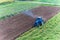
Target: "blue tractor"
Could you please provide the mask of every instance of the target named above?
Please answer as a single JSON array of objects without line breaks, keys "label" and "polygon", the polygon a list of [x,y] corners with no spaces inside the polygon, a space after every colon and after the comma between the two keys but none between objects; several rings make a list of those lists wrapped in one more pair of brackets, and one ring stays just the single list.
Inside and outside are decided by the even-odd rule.
[{"label": "blue tractor", "polygon": [[34,24],[34,27],[38,27],[44,24],[44,19],[43,21],[42,17],[37,17]]}]

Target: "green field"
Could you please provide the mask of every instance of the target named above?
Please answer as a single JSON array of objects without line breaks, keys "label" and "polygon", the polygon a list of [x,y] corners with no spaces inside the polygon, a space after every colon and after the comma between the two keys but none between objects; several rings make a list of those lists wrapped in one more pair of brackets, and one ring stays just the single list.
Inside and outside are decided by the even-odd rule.
[{"label": "green field", "polygon": [[3,5],[4,4],[0,5],[0,18],[3,18],[8,15],[15,14],[16,14],[22,11],[34,8],[35,7],[40,5],[38,4],[32,3],[20,2],[12,2],[14,3],[10,3],[6,5],[7,4]]},{"label": "green field", "polygon": [[9,16],[13,14],[13,15],[25,10],[27,10],[40,6],[52,6],[56,4],[46,4],[36,3],[27,1],[23,2],[21,1],[17,1],[12,3],[6,4],[4,6],[3,2],[0,6],[0,19],[6,18],[7,15],[9,15]]}]

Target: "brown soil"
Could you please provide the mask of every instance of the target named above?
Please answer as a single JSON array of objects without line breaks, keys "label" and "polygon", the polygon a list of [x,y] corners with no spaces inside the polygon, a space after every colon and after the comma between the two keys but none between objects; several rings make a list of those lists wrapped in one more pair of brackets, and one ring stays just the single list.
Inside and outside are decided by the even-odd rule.
[{"label": "brown soil", "polygon": [[3,20],[0,21],[0,40],[10,40],[14,39],[17,35],[19,35],[28,30],[31,28],[32,28],[33,22],[34,24],[34,19],[30,17],[23,14],[18,14],[20,15],[17,15],[13,17]]},{"label": "brown soil", "polygon": [[51,6],[53,7],[47,6],[48,7],[44,6],[40,6],[42,7],[37,7],[37,8],[30,10],[35,14],[33,15],[41,16],[46,22],[48,20],[55,15],[60,11],[60,7],[57,7],[53,6],[55,7]]},{"label": "brown soil", "polygon": [[[34,23],[35,19],[29,16],[23,14],[19,14],[17,15],[16,15],[7,19],[3,20],[0,20],[0,40],[13,40],[19,35],[20,35],[30,29],[31,29]],[[45,21],[46,21],[50,18],[56,14],[58,14],[56,13],[60,11],[60,8],[58,7],[48,7],[50,6],[46,7],[41,7],[43,6],[30,10],[34,13],[34,15],[42,16]]]}]

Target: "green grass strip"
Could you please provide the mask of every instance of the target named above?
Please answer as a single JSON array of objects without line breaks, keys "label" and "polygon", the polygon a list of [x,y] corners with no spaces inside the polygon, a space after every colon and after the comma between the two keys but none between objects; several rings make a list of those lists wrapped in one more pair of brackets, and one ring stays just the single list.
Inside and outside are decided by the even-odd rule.
[{"label": "green grass strip", "polygon": [[38,4],[32,3],[20,2],[14,2],[12,3],[7,5],[1,6],[0,7],[0,18],[2,18],[2,20],[5,16],[5,19],[8,14],[10,17],[11,13],[12,15],[17,14],[22,11],[34,8],[40,5]]},{"label": "green grass strip", "polygon": [[40,6],[57,6],[55,5],[49,4],[45,4],[33,2],[24,1],[26,2],[22,1],[15,1],[17,2],[8,3],[10,4],[0,5],[0,20],[11,16],[12,15],[18,14],[18,13],[22,11],[27,10]]}]

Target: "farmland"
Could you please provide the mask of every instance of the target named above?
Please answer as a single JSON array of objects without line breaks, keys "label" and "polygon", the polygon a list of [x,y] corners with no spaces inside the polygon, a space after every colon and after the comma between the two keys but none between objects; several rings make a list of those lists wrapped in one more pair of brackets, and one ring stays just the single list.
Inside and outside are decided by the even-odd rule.
[{"label": "farmland", "polygon": [[[30,30],[26,32],[17,38],[15,39],[18,40],[60,40],[60,18],[59,20],[60,16],[60,13],[58,13],[58,14],[54,16],[54,17],[50,19],[42,26],[41,25],[38,29],[37,27],[33,28]],[[0,20],[4,18],[5,18],[9,17],[6,15],[10,15],[10,17],[13,13],[13,15],[18,14],[20,13],[18,12],[22,12],[22,11],[31,9],[36,7],[43,6],[55,6],[57,5],[49,4],[45,4],[35,3],[24,1],[26,2],[19,1],[15,1],[17,2],[13,2],[8,4],[3,5],[2,3],[0,6]]]},{"label": "farmland", "polygon": [[60,38],[59,34],[60,36],[60,24],[59,26],[60,22],[60,18],[59,20],[60,16],[60,13],[58,14],[49,20],[48,19],[48,23],[47,21],[42,27],[41,25],[38,29],[37,27],[33,28],[30,30],[26,32],[16,39],[17,40],[57,40],[55,39],[59,40]]}]

